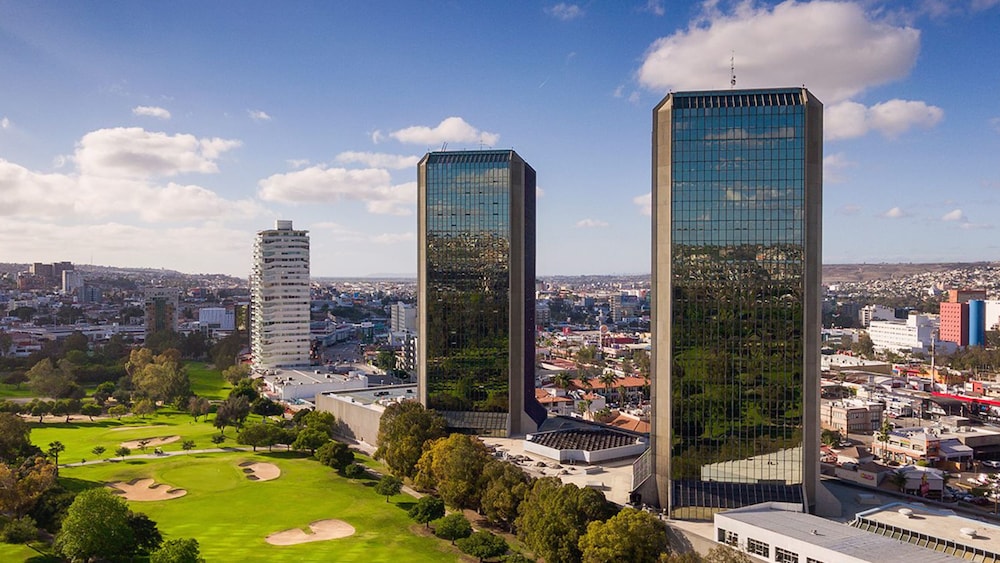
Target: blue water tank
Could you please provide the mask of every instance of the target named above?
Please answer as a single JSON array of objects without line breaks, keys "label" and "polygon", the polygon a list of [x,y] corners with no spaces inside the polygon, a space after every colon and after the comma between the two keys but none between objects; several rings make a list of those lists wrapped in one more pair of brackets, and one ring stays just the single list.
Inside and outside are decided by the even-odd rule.
[{"label": "blue water tank", "polygon": [[985,302],[982,300],[971,300],[968,302],[969,308],[969,336],[968,341],[970,346],[985,346]]}]

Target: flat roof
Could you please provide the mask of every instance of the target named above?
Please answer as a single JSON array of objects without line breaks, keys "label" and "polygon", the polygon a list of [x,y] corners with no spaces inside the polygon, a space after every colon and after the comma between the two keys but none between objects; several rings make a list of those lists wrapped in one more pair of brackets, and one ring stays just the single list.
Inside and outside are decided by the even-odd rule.
[{"label": "flat roof", "polygon": [[833,551],[858,560],[882,563],[912,563],[916,561],[923,563],[952,563],[963,559],[929,549],[920,547],[809,514],[773,508],[769,506],[754,506],[716,514],[716,525],[724,528],[724,524],[719,524],[718,519],[726,518]]},{"label": "flat roof", "polygon": [[[1000,553],[1000,526],[991,523],[961,516],[947,509],[933,509],[919,503],[908,503],[896,502],[858,513],[856,517],[890,526],[910,530],[917,533],[977,549]],[[977,535],[974,539],[966,536],[960,531],[964,528],[975,529]],[[908,509],[913,512],[908,516],[900,513],[900,509]]]},{"label": "flat roof", "polygon": [[400,399],[417,399],[417,387],[414,383],[405,385],[400,385],[377,387],[353,390],[333,391],[321,393],[321,396],[327,396],[364,405],[371,405],[377,403],[386,403]]}]

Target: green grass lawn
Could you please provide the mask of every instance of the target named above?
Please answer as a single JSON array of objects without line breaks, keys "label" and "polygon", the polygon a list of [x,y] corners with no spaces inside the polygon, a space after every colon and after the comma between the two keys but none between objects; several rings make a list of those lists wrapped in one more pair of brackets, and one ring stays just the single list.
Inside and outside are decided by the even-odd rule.
[{"label": "green grass lawn", "polygon": [[[346,479],[316,462],[293,453],[253,453],[236,452],[191,455],[145,460],[134,459],[121,462],[60,469],[66,485],[78,489],[110,482],[149,477],[173,487],[187,489],[187,495],[176,499],[153,502],[130,502],[131,509],[145,513],[156,522],[165,539],[192,537],[199,541],[202,554],[207,561],[340,561],[347,562],[472,561],[447,542],[412,532],[421,528],[407,517],[406,511],[415,500],[405,494],[392,497],[388,503],[370,488],[374,481],[359,482]],[[331,518],[344,520],[356,529],[356,534],[346,538],[287,546],[272,546],[263,540],[268,534],[292,528],[307,528],[310,522]],[[275,481],[257,482],[247,479],[239,465],[242,461],[265,461],[278,465],[283,473]],[[37,554],[23,547],[0,544],[0,561],[20,561]]]},{"label": "green grass lawn", "polygon": [[194,394],[212,400],[224,400],[228,395],[229,391],[232,387],[222,376],[221,371],[218,370],[211,364],[199,361],[186,361],[185,365],[191,384],[191,389]]},{"label": "green grass lawn", "polygon": [[17,386],[9,384],[0,383],[0,399],[27,398],[35,396],[29,389],[26,383]]},{"label": "green grass lawn", "polygon": [[[211,443],[211,437],[220,432],[210,422],[213,415],[209,415],[209,423],[202,417],[197,422],[188,414],[161,408],[157,414],[142,418],[128,415],[122,419],[98,419],[93,422],[80,415],[74,415],[71,423],[42,423],[32,422],[31,441],[45,451],[50,442],[61,441],[66,449],[60,456],[60,464],[78,462],[82,459],[92,460],[97,459],[92,452],[93,447],[100,445],[107,449],[101,458],[113,457],[115,449],[123,442],[149,438],[164,437],[176,435],[182,437],[178,441],[160,446],[165,451],[180,451],[183,440],[195,440],[196,450],[221,447]],[[236,430],[230,427],[225,430],[227,439],[221,446],[235,446]],[[132,454],[142,454],[141,450],[133,448]],[[153,453],[153,448],[149,447],[145,453]]]}]

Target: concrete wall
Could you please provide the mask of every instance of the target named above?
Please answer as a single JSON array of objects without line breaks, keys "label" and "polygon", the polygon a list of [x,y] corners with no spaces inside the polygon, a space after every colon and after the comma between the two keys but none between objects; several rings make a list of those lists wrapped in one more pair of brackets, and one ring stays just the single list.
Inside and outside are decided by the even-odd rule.
[{"label": "concrete wall", "polygon": [[337,420],[337,434],[343,437],[358,441],[362,441],[377,446],[377,438],[381,415],[384,410],[380,407],[375,407],[328,395],[316,395],[316,410],[332,413]]}]

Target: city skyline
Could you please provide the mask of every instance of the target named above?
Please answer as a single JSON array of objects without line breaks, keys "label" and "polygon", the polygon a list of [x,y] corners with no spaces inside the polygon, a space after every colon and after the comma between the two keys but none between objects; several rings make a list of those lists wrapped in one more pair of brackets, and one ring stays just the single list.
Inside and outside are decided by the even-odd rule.
[{"label": "city skyline", "polygon": [[1000,203],[1000,110],[990,93],[1000,90],[1000,74],[978,63],[997,43],[994,32],[1000,2],[662,2],[641,0],[623,7],[553,2],[486,5],[414,6],[390,2],[375,10],[367,6],[236,4],[119,6],[0,2],[0,63],[10,76],[0,87],[0,262],[67,261],[248,276],[253,233],[283,217],[312,232],[314,276],[416,275],[416,163],[427,150],[513,147],[538,169],[538,275],[649,273],[649,112],[668,90],[727,88],[733,59],[738,88],[805,85],[826,104],[824,263],[977,261],[997,259],[998,244],[988,241]]}]

